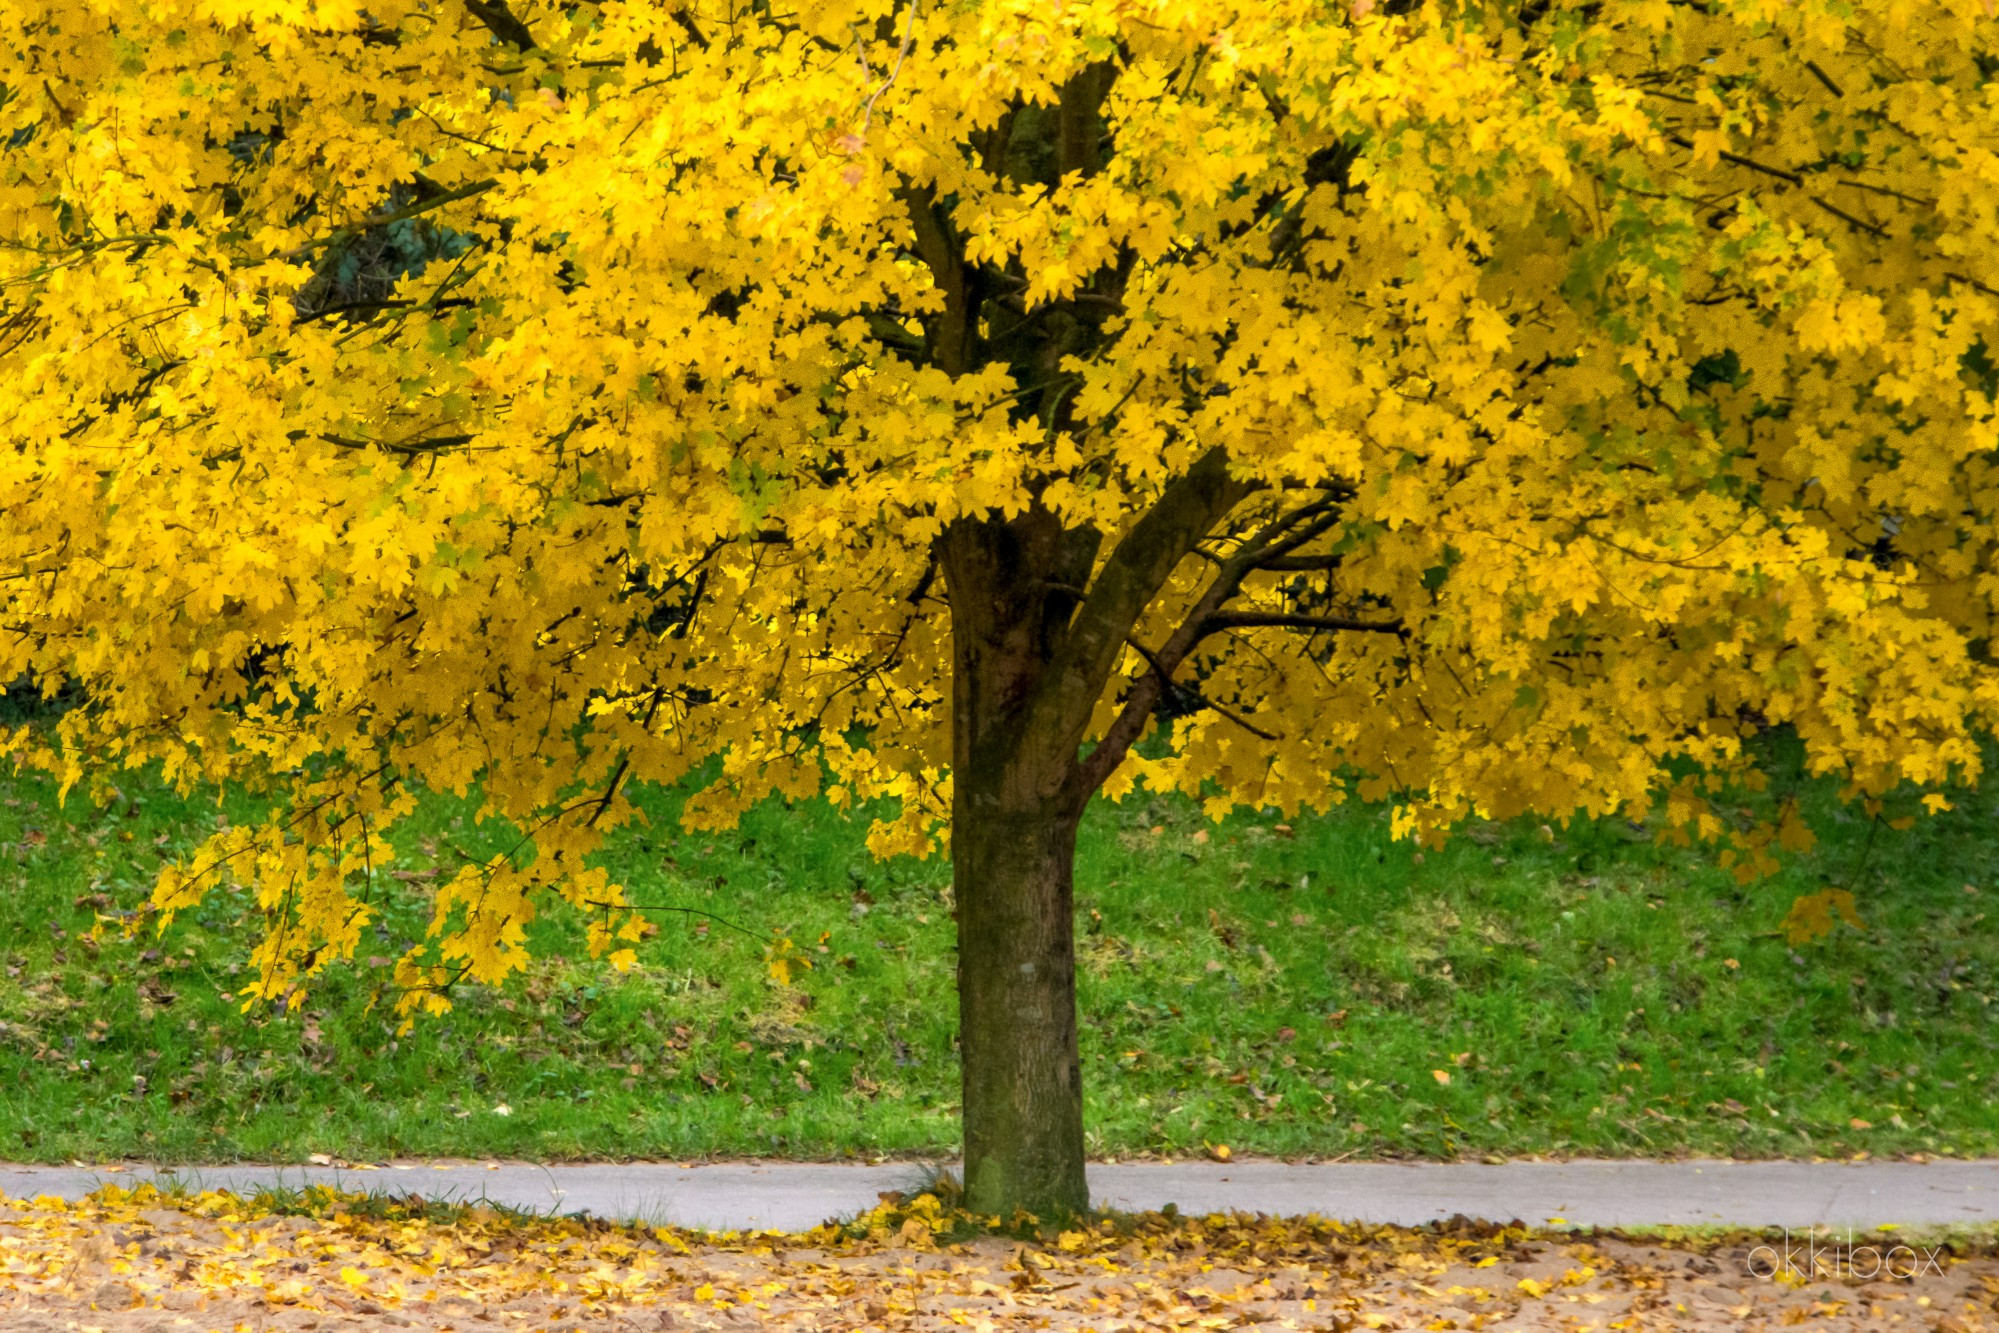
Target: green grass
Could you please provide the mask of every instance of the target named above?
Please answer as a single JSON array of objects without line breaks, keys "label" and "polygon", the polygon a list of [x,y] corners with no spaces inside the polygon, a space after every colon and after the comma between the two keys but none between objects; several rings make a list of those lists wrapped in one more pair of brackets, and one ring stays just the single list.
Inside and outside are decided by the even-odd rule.
[{"label": "green grass", "polygon": [[[1381,811],[1354,809],[1284,827],[1273,815],[1210,825],[1184,802],[1141,797],[1092,810],[1078,859],[1081,996],[1090,1147],[1100,1155],[1231,1150],[1304,1156],[1984,1154],[1999,1151],[1999,879],[1989,797],[1894,836],[1831,809],[1824,788],[1804,787],[1826,841],[1773,879],[1741,888],[1703,852],[1666,850],[1619,820],[1544,832],[1537,823],[1480,827],[1426,857],[1390,840]],[[236,1011],[249,925],[243,891],[222,891],[163,937],[87,939],[95,916],[142,902],[161,859],[212,828],[218,808],[132,781],[109,808],[58,807],[40,779],[0,775],[0,1156],[22,1159],[371,1159],[401,1154],[540,1157],[869,1156],[952,1151],[957,1136],[949,869],[941,862],[872,862],[861,826],[818,806],[760,808],[729,836],[673,833],[674,793],[648,794],[655,827],[620,836],[612,865],[641,901],[694,908],[814,946],[816,966],[789,989],[768,980],[757,943],[697,917],[667,914],[624,978],[588,962],[571,922],[536,923],[543,962],[502,991],[465,993],[457,1010],[397,1040],[384,991],[388,963],[422,926],[428,887],[463,848],[498,840],[460,802],[433,800],[405,842],[389,912],[353,967],[336,969],[299,1014]],[[1853,888],[1866,924],[1794,949],[1778,929],[1793,898],[1828,883]]]}]

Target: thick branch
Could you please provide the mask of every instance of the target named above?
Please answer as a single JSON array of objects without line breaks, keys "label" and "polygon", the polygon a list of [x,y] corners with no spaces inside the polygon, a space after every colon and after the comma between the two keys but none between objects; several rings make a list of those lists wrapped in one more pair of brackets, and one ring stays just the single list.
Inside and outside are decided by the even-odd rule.
[{"label": "thick branch", "polygon": [[1093,175],[1100,165],[1101,107],[1115,78],[1115,67],[1108,62],[1099,61],[1088,66],[1070,78],[1061,89],[1058,112],[1058,169],[1062,177],[1077,173],[1085,177]]},{"label": "thick branch", "polygon": [[1235,628],[1274,627],[1320,630],[1400,633],[1405,626],[1399,617],[1381,621],[1372,621],[1343,617],[1239,611],[1235,612],[1218,612],[1207,617],[1202,626],[1202,635]]},{"label": "thick branch", "polygon": [[[1215,577],[1156,655],[1148,657],[1152,667],[1127,693],[1124,708],[1089,755],[1074,769],[1067,794],[1079,807],[1115,770],[1144,730],[1147,720],[1171,683],[1172,674],[1206,632],[1205,626],[1239,590],[1244,579],[1267,559],[1284,557],[1339,522],[1338,496],[1330,495],[1276,517],[1220,565]],[[1156,586],[1132,612],[1132,624],[1157,592]],[[1191,540],[1182,551],[1194,548]]]},{"label": "thick branch", "polygon": [[699,26],[691,10],[686,6],[681,6],[673,11],[671,16],[694,43],[702,50],[707,50],[711,42]]},{"label": "thick branch", "polygon": [[1336,552],[1322,554],[1299,556],[1277,556],[1260,560],[1255,565],[1260,570],[1270,572],[1314,572],[1337,568],[1343,561],[1343,555]]},{"label": "thick branch", "polygon": [[505,0],[465,0],[465,8],[501,41],[512,45],[524,52],[536,50],[538,44],[525,23],[512,13]]},{"label": "thick branch", "polygon": [[932,359],[938,367],[954,377],[971,370],[976,339],[979,297],[975,272],[964,262],[962,249],[940,210],[933,186],[908,187],[898,192],[909,212],[917,249],[944,299],[944,312],[926,323]]},{"label": "thick branch", "polygon": [[1219,447],[1203,455],[1187,473],[1174,481],[1110,554],[1077,608],[1048,675],[1052,706],[1062,711],[1060,726],[1069,754],[1080,740],[1098,696],[1131,631],[1182,559],[1254,488],[1229,476],[1226,454]]}]

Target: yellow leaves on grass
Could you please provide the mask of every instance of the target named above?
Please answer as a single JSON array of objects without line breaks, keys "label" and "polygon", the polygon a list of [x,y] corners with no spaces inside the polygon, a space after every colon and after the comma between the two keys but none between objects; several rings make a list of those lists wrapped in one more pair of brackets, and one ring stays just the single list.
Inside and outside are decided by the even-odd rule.
[{"label": "yellow leaves on grass", "polygon": [[765,946],[765,959],[767,972],[772,980],[781,987],[791,986],[794,973],[812,969],[813,963],[810,954],[801,949],[788,937],[780,935]]}]

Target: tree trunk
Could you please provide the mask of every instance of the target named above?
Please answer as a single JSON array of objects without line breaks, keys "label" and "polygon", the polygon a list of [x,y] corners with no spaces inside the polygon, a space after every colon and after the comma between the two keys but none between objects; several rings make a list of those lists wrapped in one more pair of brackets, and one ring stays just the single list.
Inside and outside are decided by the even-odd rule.
[{"label": "tree trunk", "polygon": [[941,553],[949,587],[953,640],[953,870],[957,917],[962,1103],[967,1203],[975,1211],[1009,1217],[1020,1209],[1049,1219],[1087,1209],[1075,992],[1072,865],[1081,806],[1073,787],[1080,723],[1052,701],[1063,684],[1050,669],[1097,548],[1094,536],[1065,531],[1043,510],[1004,521],[961,521],[947,530]]},{"label": "tree trunk", "polygon": [[[1129,527],[1097,570],[1104,534],[1087,524],[1071,528],[1041,503],[949,521],[934,550],[949,593],[953,663],[952,841],[958,918],[960,1026],[967,1203],[981,1212],[1009,1216],[1019,1209],[1050,1218],[1087,1208],[1075,999],[1072,874],[1075,836],[1083,807],[1140,735],[1174,667],[1159,667],[1130,691],[1118,720],[1084,759],[1080,751],[1102,693],[1140,618],[1198,542],[1256,486],[1231,477],[1225,451],[1211,446]],[[1018,385],[1041,385],[1039,405],[1018,399],[1012,410],[1051,440],[1067,428],[1080,378],[1065,367],[1104,345],[1102,302],[1115,308],[1132,258],[1129,250],[1088,277],[1082,301],[1056,301],[1032,320],[1005,320],[1009,333],[988,337],[988,266],[968,260],[952,211],[929,185],[902,190],[915,245],[942,298],[924,317],[929,361],[953,379],[996,364],[1007,366]],[[1017,180],[1091,176],[1103,166],[1104,103],[1117,73],[1105,60],[1077,72],[1063,86],[1055,116],[1007,114],[980,140],[988,167]],[[1203,634],[1202,618],[1235,591],[1238,571],[1172,640],[1176,663]]]},{"label": "tree trunk", "polygon": [[[1048,1219],[1087,1209],[1075,989],[1072,862],[1083,806],[1139,735],[1171,667],[1133,688],[1119,719],[1084,760],[1080,748],[1099,697],[1137,618],[1198,539],[1249,491],[1229,477],[1225,455],[1213,449],[1164,491],[1092,578],[1101,537],[1091,529],[1070,529],[1038,504],[1011,518],[961,519],[947,527],[937,551],[947,584],[952,626],[953,854],[959,940],[960,1031],[967,1204],[977,1211],[1008,1217],[1020,1209]],[[1211,597],[1196,605],[1196,621],[1168,642],[1182,655],[1197,637]]]},{"label": "tree trunk", "polygon": [[1009,1218],[1018,1209],[1051,1219],[1087,1209],[1075,980],[1072,870],[1077,820],[1060,812],[965,809],[972,802],[960,794],[952,833],[959,942],[958,976],[967,1206],[975,1211]]}]

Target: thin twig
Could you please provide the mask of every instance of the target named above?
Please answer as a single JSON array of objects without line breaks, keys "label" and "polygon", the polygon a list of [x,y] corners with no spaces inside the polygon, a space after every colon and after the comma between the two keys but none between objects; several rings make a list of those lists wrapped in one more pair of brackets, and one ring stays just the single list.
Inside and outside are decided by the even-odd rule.
[{"label": "thin twig", "polygon": [[1804,66],[1836,97],[1843,97],[1843,90],[1821,66],[1814,61],[1807,60]]},{"label": "thin twig", "polygon": [[[863,122],[858,136],[865,140],[871,121],[872,109],[879,98],[896,80],[913,41],[913,28],[919,5],[912,0],[901,45],[894,65],[887,77],[868,98],[864,106]],[[865,70],[867,65],[863,46],[861,58]]]},{"label": "thin twig", "polygon": [[1826,211],[1840,218],[1856,228],[1870,233],[1878,238],[1887,239],[1889,234],[1885,229],[1861,219],[1819,197],[1813,196],[1812,202]]},{"label": "thin twig", "polygon": [[1170,681],[1170,673],[1156,656],[1134,637],[1128,637],[1127,641],[1169,685],[1188,692],[1205,708],[1216,713],[1263,740],[1277,742],[1281,737],[1257,727],[1242,716],[1207,696],[1192,685]]},{"label": "thin twig", "polygon": [[[1770,166],[1725,150],[1717,150],[1717,156],[1721,159],[1742,167],[1783,180],[1791,184],[1801,186],[1804,182],[1802,176],[1786,169]],[[1670,143],[1692,151],[1695,145],[1683,136],[1675,134],[1667,136]]]}]

